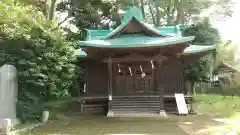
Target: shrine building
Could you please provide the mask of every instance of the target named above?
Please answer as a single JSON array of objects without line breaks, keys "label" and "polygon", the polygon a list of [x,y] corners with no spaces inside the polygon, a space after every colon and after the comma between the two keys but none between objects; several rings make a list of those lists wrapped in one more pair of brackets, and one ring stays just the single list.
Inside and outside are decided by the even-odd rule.
[{"label": "shrine building", "polygon": [[189,97],[184,86],[184,69],[185,65],[197,61],[202,57],[210,53],[215,50],[215,46],[205,46],[191,45],[190,42],[194,40],[194,36],[183,37],[181,32],[179,26],[155,27],[144,22],[140,8],[132,7],[126,11],[121,24],[116,29],[110,30],[86,30],[86,40],[78,43],[82,51],[79,51],[80,63],[86,70],[86,86],[83,95],[82,110],[89,107],[104,108],[104,103],[106,106],[108,116],[116,116],[124,114],[150,114],[158,116],[176,111],[176,103],[174,97],[174,93],[183,93],[186,99]]}]

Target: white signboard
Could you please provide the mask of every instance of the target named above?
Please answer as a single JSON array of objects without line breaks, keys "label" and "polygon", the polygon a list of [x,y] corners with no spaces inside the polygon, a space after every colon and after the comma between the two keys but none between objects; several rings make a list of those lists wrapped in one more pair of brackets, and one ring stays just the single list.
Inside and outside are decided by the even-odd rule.
[{"label": "white signboard", "polygon": [[178,112],[181,116],[182,115],[188,114],[188,110],[186,102],[183,94],[175,94],[176,103],[177,103]]}]

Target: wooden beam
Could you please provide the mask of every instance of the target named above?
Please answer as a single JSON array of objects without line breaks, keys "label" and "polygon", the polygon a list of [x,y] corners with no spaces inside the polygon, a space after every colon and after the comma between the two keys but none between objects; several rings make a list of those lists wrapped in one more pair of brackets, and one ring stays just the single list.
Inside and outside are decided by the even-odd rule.
[{"label": "wooden beam", "polygon": [[164,90],[162,86],[161,85],[160,79],[163,79],[159,77],[161,76],[160,75],[161,69],[160,69],[162,66],[162,61],[158,60],[157,63],[157,75],[158,73],[157,82],[157,89],[159,93],[160,97],[159,95],[160,99],[160,111],[164,110]]},{"label": "wooden beam", "polygon": [[109,110],[112,110],[112,95],[113,83],[113,79],[112,75],[113,71],[113,64],[112,59],[110,56],[108,59],[108,97],[109,101],[108,104]]},{"label": "wooden beam", "polygon": [[[120,58],[112,58],[113,61],[118,63],[123,62],[131,62],[146,61],[159,61],[157,60],[163,61],[168,59],[167,57],[160,54],[150,57],[145,56],[137,54],[133,53],[135,54],[131,54],[127,56]],[[108,62],[108,59],[103,59],[103,62],[106,62],[104,63]]]}]

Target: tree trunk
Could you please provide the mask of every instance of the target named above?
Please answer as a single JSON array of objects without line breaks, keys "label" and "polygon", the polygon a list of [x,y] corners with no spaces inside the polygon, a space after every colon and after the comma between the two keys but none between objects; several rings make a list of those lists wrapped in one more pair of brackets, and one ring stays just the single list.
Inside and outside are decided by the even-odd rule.
[{"label": "tree trunk", "polygon": [[195,114],[194,108],[193,103],[194,105],[194,97],[196,95],[194,85],[195,84],[194,81],[190,81],[191,85],[191,96],[193,96],[191,99],[190,104],[190,109],[189,113],[191,114]]},{"label": "tree trunk", "polygon": [[183,4],[183,0],[177,0],[176,4],[177,12],[177,17],[176,24],[184,24],[184,17]]},{"label": "tree trunk", "polygon": [[133,3],[132,4],[137,7],[139,7],[137,0],[133,0]]},{"label": "tree trunk", "polygon": [[148,0],[148,4],[151,15],[152,17],[153,23],[156,27],[156,22],[153,11],[151,5],[150,0]]},{"label": "tree trunk", "polygon": [[155,4],[156,14],[156,25],[159,26],[160,26],[160,10],[159,12],[157,0],[155,0]]},{"label": "tree trunk", "polygon": [[193,81],[191,81],[191,93],[192,95],[196,95],[195,89],[194,84],[195,86],[195,82]]},{"label": "tree trunk", "polygon": [[144,4],[144,0],[139,1],[141,2],[141,11],[144,19],[145,19],[145,15]]},{"label": "tree trunk", "polygon": [[54,15],[56,6],[56,0],[46,0],[47,1],[46,4],[47,9],[46,7],[47,10],[47,14],[46,12],[48,19],[49,20],[53,20],[54,19]]},{"label": "tree trunk", "polygon": [[171,24],[173,20],[172,14],[173,16],[172,11],[172,7],[173,5],[172,0],[167,1],[169,2],[167,8],[167,25],[171,25]]}]

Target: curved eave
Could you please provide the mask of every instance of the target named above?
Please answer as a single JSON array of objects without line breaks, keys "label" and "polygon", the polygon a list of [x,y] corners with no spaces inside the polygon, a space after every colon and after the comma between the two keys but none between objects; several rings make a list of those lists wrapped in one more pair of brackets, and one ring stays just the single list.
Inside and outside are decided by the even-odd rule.
[{"label": "curved eave", "polygon": [[216,46],[214,45],[203,46],[201,45],[191,45],[184,50],[184,55],[187,55],[199,53],[208,51],[212,51],[216,50]]},{"label": "curved eave", "polygon": [[[170,37],[162,39],[158,39],[157,37],[153,38],[149,41],[143,43],[141,42],[137,42],[137,40],[134,42],[127,42],[117,43],[114,39],[110,40],[101,40],[83,41],[79,41],[78,45],[82,46],[83,47],[88,47],[105,48],[128,48],[145,47],[150,47],[165,46],[178,44],[187,43],[193,40],[194,40],[195,37],[193,36],[189,36],[191,37],[182,37],[180,38]],[[140,37],[139,39],[141,39]]]},{"label": "curved eave", "polygon": [[79,49],[75,51],[75,56],[76,56],[80,58],[86,58],[87,57],[87,53],[82,50],[83,49]]}]

